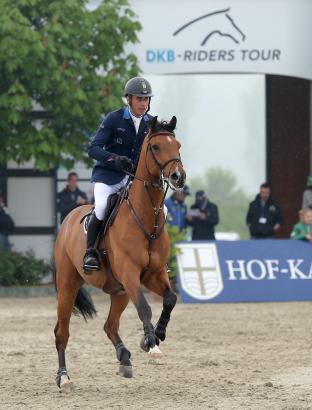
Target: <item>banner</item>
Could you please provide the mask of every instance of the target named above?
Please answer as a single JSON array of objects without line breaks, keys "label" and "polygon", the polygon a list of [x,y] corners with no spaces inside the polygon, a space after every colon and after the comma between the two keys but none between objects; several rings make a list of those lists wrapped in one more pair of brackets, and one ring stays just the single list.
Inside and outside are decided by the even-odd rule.
[{"label": "banner", "polygon": [[296,240],[250,240],[248,241],[182,242],[177,245],[180,253],[177,257],[178,267],[178,284],[181,300],[186,303],[229,302],[291,301],[312,300],[312,244]]},{"label": "banner", "polygon": [[312,0],[261,0],[255,1],[237,0],[219,1],[196,0],[192,1],[170,0],[131,0],[131,7],[138,17],[143,28],[139,35],[140,42],[131,49],[139,57],[139,65],[145,74],[150,74],[226,72],[278,74],[312,79],[312,49],[310,42],[312,31]]}]

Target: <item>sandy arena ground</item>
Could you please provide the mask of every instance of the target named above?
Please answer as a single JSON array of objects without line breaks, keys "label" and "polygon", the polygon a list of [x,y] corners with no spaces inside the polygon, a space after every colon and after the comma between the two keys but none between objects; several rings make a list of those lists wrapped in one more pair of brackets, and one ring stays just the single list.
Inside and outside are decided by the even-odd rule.
[{"label": "sandy arena ground", "polygon": [[[124,379],[115,374],[118,368],[114,349],[102,330],[109,307],[107,296],[96,295],[93,299],[98,310],[97,318],[85,324],[81,318],[73,317],[71,324],[71,336],[67,352],[67,365],[75,387],[72,393],[60,394],[54,380],[57,363],[53,332],[55,321],[55,300],[51,298],[23,299],[0,299],[0,330],[1,334],[0,357],[0,410],[17,409],[228,409],[312,409],[312,336],[311,327],[312,303],[193,305],[178,304],[170,322],[166,341],[162,346],[164,357],[162,364],[155,365],[148,362],[147,354],[139,350],[142,327],[131,304],[123,316],[121,334],[126,345],[131,350],[134,373],[134,379]],[[161,311],[161,304],[154,301],[152,305],[155,321]]]}]

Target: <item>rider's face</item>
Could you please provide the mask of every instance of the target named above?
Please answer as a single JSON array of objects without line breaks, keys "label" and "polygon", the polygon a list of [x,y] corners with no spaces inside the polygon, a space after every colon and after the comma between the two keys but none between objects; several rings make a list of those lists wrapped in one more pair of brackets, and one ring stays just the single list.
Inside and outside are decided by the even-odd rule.
[{"label": "rider's face", "polygon": [[142,97],[132,96],[131,101],[131,105],[130,103],[130,99],[131,98],[127,97],[128,104],[130,105],[132,113],[136,116],[142,116],[147,111],[149,102],[149,97]]}]

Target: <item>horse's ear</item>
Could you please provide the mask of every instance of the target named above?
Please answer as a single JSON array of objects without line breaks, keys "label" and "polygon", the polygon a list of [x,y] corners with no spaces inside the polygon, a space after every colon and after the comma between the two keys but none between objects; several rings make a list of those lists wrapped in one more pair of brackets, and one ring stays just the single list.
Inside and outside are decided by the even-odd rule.
[{"label": "horse's ear", "polygon": [[177,121],[177,119],[174,115],[170,121],[169,125],[172,131],[173,132],[176,127]]},{"label": "horse's ear", "polygon": [[158,116],[154,116],[151,121],[151,124],[150,128],[151,126],[151,130],[153,133],[153,130],[156,126],[158,122],[157,117],[158,119]]}]

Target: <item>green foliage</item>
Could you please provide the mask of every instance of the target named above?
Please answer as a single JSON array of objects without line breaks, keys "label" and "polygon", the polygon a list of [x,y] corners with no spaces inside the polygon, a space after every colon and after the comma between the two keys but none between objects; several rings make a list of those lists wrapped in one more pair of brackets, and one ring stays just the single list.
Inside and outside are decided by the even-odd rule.
[{"label": "green foliage", "polygon": [[33,254],[29,252],[25,254],[4,250],[0,250],[0,286],[29,285],[35,285],[39,284],[42,278],[49,273],[52,268],[42,260],[35,258]]},{"label": "green foliage", "polygon": [[247,239],[249,236],[245,221],[249,202],[251,200],[241,187],[238,186],[236,178],[231,171],[219,167],[209,168],[203,177],[197,177],[191,180],[190,184],[192,192],[201,189],[205,190],[210,200],[218,205],[220,222],[215,229],[221,232],[235,232],[239,234],[242,239]]},{"label": "green foliage", "polygon": [[177,272],[177,268],[176,255],[177,255],[179,251],[177,247],[175,246],[177,242],[185,240],[186,232],[184,231],[180,231],[178,227],[167,224],[167,228],[170,238],[170,254],[168,264],[170,270],[169,275],[169,279],[174,279],[176,276]]},{"label": "green foliage", "polygon": [[34,157],[36,168],[45,169],[59,165],[72,167],[74,160],[87,160],[84,146],[88,141],[88,137],[96,128],[102,114],[111,111],[120,105],[121,101],[123,86],[128,78],[138,73],[137,59],[133,54],[125,51],[125,45],[137,42],[137,33],[141,28],[126,0],[105,0],[95,11],[86,10],[87,0],[0,0],[0,135],[1,141],[0,164],[5,164],[7,160],[12,159],[20,163]]}]

